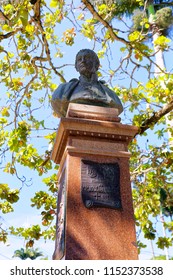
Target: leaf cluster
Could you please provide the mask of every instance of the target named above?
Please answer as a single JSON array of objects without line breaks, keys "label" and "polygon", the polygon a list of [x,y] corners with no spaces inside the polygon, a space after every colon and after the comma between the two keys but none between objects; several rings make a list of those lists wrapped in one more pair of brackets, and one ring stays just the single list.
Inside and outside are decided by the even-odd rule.
[{"label": "leaf cluster", "polygon": [[92,4],[97,6],[100,11],[104,11],[104,15],[103,13],[102,16],[105,15],[106,17],[106,12],[110,11],[111,17],[115,17],[115,16],[119,17],[125,14],[128,15],[129,15],[137,8],[141,5],[142,5],[143,1],[139,1],[133,0],[132,1],[128,0],[121,1],[105,0],[99,0],[95,1],[90,1]]},{"label": "leaf cluster", "polygon": [[[169,30],[171,27],[173,23],[173,16],[172,9],[168,7],[164,7],[156,11],[154,18],[154,23],[157,27],[161,35],[167,35]],[[150,38],[151,38],[152,27],[153,21],[152,24],[149,20],[147,12],[142,10],[138,9],[133,12],[132,21],[133,21],[132,30],[136,30],[140,31],[144,34]]]},{"label": "leaf cluster", "polygon": [[29,259],[34,260],[39,257],[44,255],[43,254],[38,248],[35,249],[31,248],[33,249],[27,248],[20,248],[22,249],[15,250],[13,257],[13,258],[17,257],[21,259],[21,260],[25,260],[29,258]]},{"label": "leaf cluster", "polygon": [[6,184],[0,184],[0,198],[1,200],[0,205],[0,209],[2,212],[3,213],[8,213],[13,211],[13,209],[12,204],[17,202],[19,199],[19,190],[17,189],[12,189]]}]

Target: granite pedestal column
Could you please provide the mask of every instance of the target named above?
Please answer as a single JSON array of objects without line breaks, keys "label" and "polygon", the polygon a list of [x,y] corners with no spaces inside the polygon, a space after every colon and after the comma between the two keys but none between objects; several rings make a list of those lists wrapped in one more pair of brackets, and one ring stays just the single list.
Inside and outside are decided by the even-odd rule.
[{"label": "granite pedestal column", "polygon": [[121,124],[116,109],[85,105],[76,104],[70,103],[66,117],[60,119],[60,123],[52,153],[52,160],[59,165],[58,179],[59,183],[58,188],[57,219],[56,241],[53,259],[56,260],[64,258],[66,260],[133,260],[138,258],[132,197],[129,167],[129,162],[130,154],[127,147],[129,143],[137,132],[137,128],[133,126]]}]

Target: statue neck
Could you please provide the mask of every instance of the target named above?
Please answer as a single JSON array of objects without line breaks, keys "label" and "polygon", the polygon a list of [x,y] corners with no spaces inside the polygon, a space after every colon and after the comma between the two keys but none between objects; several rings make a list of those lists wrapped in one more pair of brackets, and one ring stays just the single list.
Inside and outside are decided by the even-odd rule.
[{"label": "statue neck", "polygon": [[79,80],[81,83],[96,83],[98,81],[98,77],[96,73],[94,73],[89,77],[88,77],[84,75],[80,75]]}]

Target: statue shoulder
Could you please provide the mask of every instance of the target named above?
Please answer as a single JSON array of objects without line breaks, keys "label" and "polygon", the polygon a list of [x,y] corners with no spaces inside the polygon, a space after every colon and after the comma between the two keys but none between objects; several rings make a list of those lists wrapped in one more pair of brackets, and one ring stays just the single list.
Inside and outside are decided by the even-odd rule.
[{"label": "statue shoulder", "polygon": [[116,103],[116,106],[113,107],[117,107],[119,109],[119,113],[123,112],[123,107],[121,101],[117,95],[116,92],[115,92],[111,89],[104,83],[100,83],[102,88],[106,94],[110,97],[114,104],[115,105]]},{"label": "statue shoulder", "polygon": [[99,84],[100,83],[103,85],[107,84],[105,83],[107,82],[103,80],[99,80]]},{"label": "statue shoulder", "polygon": [[[60,98],[60,99],[64,96],[65,98],[66,94],[70,93],[68,92],[72,90],[71,89],[77,85],[79,81],[79,80],[75,78],[73,79],[72,79],[68,82],[63,83],[58,86],[58,87],[54,92],[52,98],[55,99]],[[64,95],[65,93],[65,97]]]},{"label": "statue shoulder", "polygon": [[80,81],[76,78],[74,78],[70,80],[69,83],[79,82]]},{"label": "statue shoulder", "polygon": [[69,87],[73,84],[79,83],[78,82],[79,80],[75,78],[72,79],[68,82],[67,82],[60,84],[56,90],[56,91],[60,91],[59,90],[61,91],[64,90]]}]

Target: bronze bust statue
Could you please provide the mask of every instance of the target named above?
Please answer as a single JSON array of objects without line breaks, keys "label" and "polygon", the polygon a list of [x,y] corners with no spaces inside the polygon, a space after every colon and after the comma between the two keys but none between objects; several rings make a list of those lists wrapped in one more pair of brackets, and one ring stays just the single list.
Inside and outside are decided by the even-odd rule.
[{"label": "bronze bust statue", "polygon": [[66,83],[60,84],[53,94],[51,102],[53,108],[56,113],[59,117],[65,116],[67,111],[68,105],[70,103],[75,103],[91,105],[96,106],[109,107],[118,109],[119,115],[123,111],[123,107],[120,100],[116,94],[110,89],[105,85],[103,81],[98,81],[97,71],[99,67],[100,63],[97,54],[93,51],[89,49],[83,49],[78,52],[76,56],[75,67],[80,74],[79,80],[77,79],[73,79]]}]

